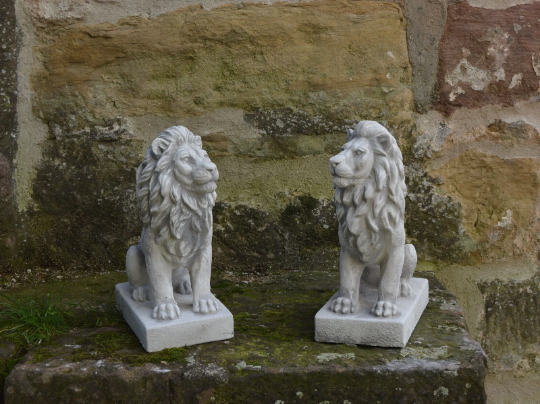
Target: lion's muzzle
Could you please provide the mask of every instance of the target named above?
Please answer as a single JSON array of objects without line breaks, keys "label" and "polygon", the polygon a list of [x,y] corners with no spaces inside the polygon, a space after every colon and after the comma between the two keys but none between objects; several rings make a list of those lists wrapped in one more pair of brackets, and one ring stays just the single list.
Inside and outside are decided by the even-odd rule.
[{"label": "lion's muzzle", "polygon": [[193,175],[193,179],[196,183],[201,185],[213,181],[218,181],[219,175],[216,165],[213,163],[208,161],[201,166],[196,169]]}]

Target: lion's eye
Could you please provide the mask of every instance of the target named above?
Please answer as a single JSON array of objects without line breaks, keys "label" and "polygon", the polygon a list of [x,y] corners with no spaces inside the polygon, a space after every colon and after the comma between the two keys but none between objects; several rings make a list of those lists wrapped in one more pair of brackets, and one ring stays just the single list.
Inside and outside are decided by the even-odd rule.
[{"label": "lion's eye", "polygon": [[364,152],[361,150],[356,150],[355,153],[355,155],[362,155]]},{"label": "lion's eye", "polygon": [[188,162],[190,161],[190,157],[189,156],[185,156],[180,159],[184,162]]},{"label": "lion's eye", "polygon": [[343,147],[341,147],[341,151],[344,151],[346,149]]}]

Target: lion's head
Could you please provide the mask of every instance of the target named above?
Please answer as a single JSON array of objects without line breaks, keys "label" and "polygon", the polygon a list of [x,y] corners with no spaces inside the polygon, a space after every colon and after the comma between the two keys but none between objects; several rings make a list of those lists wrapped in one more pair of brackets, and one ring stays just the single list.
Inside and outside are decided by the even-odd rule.
[{"label": "lion's head", "polygon": [[137,171],[137,196],[142,214],[144,226],[148,226],[155,235],[157,244],[163,244],[171,257],[188,257],[199,248],[201,241],[201,232],[210,230],[212,223],[212,215],[211,210],[215,203],[216,195],[216,182],[219,176],[216,166],[210,160],[207,154],[202,148],[201,138],[192,134],[186,127],[176,126],[164,131],[155,139],[147,150],[143,160]]},{"label": "lion's head", "polygon": [[402,155],[393,136],[379,123],[372,121],[360,121],[353,130],[348,129],[347,142],[340,153],[330,159],[330,172],[333,177],[338,218],[342,237],[354,248],[364,254],[378,249],[384,241],[381,235],[382,230],[392,230],[403,226],[406,189],[402,159]]}]

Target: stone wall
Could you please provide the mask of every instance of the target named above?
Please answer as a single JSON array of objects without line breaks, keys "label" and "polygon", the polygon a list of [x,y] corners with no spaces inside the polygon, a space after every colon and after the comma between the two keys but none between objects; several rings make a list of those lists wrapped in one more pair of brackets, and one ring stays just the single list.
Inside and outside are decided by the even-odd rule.
[{"label": "stone wall", "polygon": [[0,0],[0,133],[0,257],[10,257],[16,252],[16,234],[18,233],[17,212],[14,195],[14,162],[17,149],[17,117],[16,113],[17,99],[17,60],[19,43],[16,29],[15,6],[11,0]]},{"label": "stone wall", "polygon": [[0,280],[4,286],[41,278],[122,269],[126,248],[137,241],[141,226],[134,195],[134,173],[148,144],[165,128],[182,123],[203,138],[205,147],[220,170],[214,248],[215,270],[252,274],[309,267],[314,263],[335,269],[339,250],[327,161],[343,143],[346,129],[362,118],[380,121],[396,136],[404,154],[408,185],[406,229],[410,240],[416,245],[425,267],[436,269],[448,288],[457,294],[473,335],[485,345],[495,368],[533,367],[538,354],[538,300],[521,290],[537,290],[540,219],[540,47],[540,3],[532,1],[442,0],[263,2],[172,0],[0,1],[1,50],[0,109]]}]

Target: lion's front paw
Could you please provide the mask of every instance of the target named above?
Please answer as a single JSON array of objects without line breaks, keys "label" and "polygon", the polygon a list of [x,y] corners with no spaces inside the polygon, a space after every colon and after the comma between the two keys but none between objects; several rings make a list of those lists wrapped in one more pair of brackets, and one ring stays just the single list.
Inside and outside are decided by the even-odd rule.
[{"label": "lion's front paw", "polygon": [[181,312],[177,304],[173,303],[163,303],[157,305],[154,309],[152,315],[153,318],[163,320],[170,319],[174,319],[180,316]]},{"label": "lion's front paw", "polygon": [[346,314],[355,312],[354,311],[354,306],[351,299],[343,297],[337,297],[333,302],[330,309],[332,311],[338,313]]},{"label": "lion's front paw", "polygon": [[404,279],[401,279],[400,284],[400,295],[403,297],[408,297],[410,296],[412,292],[412,288],[409,283],[408,280]]},{"label": "lion's front paw", "polygon": [[132,296],[135,301],[144,302],[148,300],[146,288],[147,287],[141,286],[137,287],[135,287],[132,292]]},{"label": "lion's front paw", "polygon": [[378,317],[391,317],[397,314],[398,310],[396,305],[388,301],[378,301],[373,307],[371,311],[372,314]]},{"label": "lion's front paw", "polygon": [[217,311],[218,309],[218,305],[217,301],[216,301],[211,298],[206,298],[208,299],[199,299],[194,301],[193,307],[193,311],[196,313],[200,313],[204,314],[213,313]]}]

